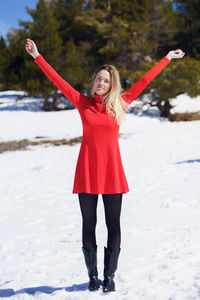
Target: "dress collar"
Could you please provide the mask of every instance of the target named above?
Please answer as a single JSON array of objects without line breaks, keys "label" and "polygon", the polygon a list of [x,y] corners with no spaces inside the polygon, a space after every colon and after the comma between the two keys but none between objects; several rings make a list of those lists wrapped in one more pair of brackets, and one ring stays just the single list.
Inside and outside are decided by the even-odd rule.
[{"label": "dress collar", "polygon": [[95,102],[102,103],[104,103],[104,95],[100,95],[94,94],[94,98]]}]

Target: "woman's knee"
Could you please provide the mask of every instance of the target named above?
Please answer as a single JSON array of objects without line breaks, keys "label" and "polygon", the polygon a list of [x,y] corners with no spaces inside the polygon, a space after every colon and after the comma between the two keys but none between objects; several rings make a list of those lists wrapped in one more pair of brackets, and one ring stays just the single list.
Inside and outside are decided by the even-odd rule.
[{"label": "woman's knee", "polygon": [[119,232],[121,229],[120,224],[120,220],[115,220],[117,221],[107,221],[106,224],[108,232],[112,233]]}]

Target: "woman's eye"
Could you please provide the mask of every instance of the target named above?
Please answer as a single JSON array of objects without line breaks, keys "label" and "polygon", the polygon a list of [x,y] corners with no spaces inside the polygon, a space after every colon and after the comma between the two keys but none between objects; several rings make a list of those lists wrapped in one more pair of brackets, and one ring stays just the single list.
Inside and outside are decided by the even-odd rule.
[{"label": "woman's eye", "polygon": [[104,83],[109,84],[109,81],[107,80],[103,80],[102,78],[98,77],[95,79],[99,82],[104,81]]}]

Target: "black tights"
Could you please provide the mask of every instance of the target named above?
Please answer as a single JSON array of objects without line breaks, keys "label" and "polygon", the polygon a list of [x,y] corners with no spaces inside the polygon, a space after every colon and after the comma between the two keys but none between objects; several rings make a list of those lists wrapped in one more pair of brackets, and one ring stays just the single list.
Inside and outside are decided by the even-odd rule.
[{"label": "black tights", "polygon": [[[113,251],[120,247],[121,239],[120,218],[122,199],[122,193],[118,194],[102,194],[105,212],[105,217],[107,229],[108,230],[107,247],[109,250]],[[97,213],[96,213],[98,198],[98,194],[80,193],[78,194],[82,217],[83,222],[82,233],[82,237],[83,247],[89,250],[96,245],[96,237],[95,232],[97,220]]]}]

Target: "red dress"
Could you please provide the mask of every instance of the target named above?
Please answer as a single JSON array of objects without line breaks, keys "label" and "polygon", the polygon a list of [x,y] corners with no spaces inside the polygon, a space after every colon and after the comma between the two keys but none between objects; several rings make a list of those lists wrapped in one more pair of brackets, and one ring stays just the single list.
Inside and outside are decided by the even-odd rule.
[{"label": "red dress", "polygon": [[[38,65],[47,76],[62,93],[75,105],[79,112],[82,121],[83,131],[83,136],[75,172],[74,184],[72,193],[79,193],[84,192],[94,194],[103,194],[126,193],[130,190],[129,189],[123,167],[121,157],[118,140],[119,130],[119,125],[116,123],[115,118],[106,112],[106,107],[102,101],[102,97],[97,95],[92,98],[87,97],[81,94],[73,88],[63,79],[57,73],[44,59],[40,54],[35,60]],[[152,79],[157,76],[160,72],[170,61],[165,57],[132,86],[129,90],[122,94],[123,99],[129,104],[138,96]]]}]

